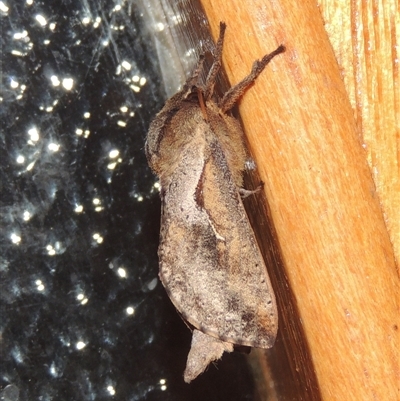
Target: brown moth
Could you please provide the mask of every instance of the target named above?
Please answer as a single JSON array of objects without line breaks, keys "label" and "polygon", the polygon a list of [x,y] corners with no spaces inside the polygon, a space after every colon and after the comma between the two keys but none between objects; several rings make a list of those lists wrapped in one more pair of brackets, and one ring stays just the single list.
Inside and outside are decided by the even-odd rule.
[{"label": "brown moth", "polygon": [[146,143],[146,153],[150,167],[160,178],[162,205],[159,253],[160,268],[159,276],[172,302],[183,318],[194,328],[191,346],[184,375],[185,382],[189,383],[205,370],[209,363],[220,358],[224,351],[231,352],[235,344],[268,349],[274,345],[278,327],[278,315],[274,294],[264,262],[242,203],[241,194],[248,192],[241,189],[243,183],[242,175],[247,157],[244,141],[244,135],[239,122],[228,113],[273,57],[285,50],[283,45],[253,64],[251,73],[231,89],[220,99],[215,99],[213,91],[217,75],[221,67],[223,39],[226,25],[222,22],[213,62],[204,85],[199,84],[199,76],[202,70],[203,57],[197,67],[184,85],[182,90],[169,99],[150,125]]}]

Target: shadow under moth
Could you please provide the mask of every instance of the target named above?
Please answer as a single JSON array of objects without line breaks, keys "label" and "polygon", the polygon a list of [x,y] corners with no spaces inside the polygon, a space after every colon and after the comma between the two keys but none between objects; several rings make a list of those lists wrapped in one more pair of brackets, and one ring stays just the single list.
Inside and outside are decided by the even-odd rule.
[{"label": "shadow under moth", "polygon": [[162,205],[160,243],[159,248],[160,278],[172,302],[182,317],[193,329],[192,341],[184,376],[185,382],[189,383],[205,370],[209,363],[220,358],[224,352],[233,352],[234,344],[262,348],[273,347],[278,327],[278,318],[275,297],[265,265],[242,202],[242,197],[249,192],[242,189],[243,179],[242,175],[247,158],[243,132],[238,120],[231,116],[229,112],[246,90],[275,56],[286,49],[282,46],[254,63],[250,74],[229,90],[218,100],[213,93],[217,76],[221,67],[223,42],[226,25],[222,22],[212,64],[204,84],[199,83],[204,57],[200,58],[197,66],[180,91],[169,99],[150,125],[145,148],[149,165],[160,179]]}]

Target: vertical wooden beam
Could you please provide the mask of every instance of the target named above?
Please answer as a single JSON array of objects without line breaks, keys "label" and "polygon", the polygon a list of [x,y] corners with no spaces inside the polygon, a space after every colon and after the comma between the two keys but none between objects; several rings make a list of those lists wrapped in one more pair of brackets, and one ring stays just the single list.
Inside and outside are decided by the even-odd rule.
[{"label": "vertical wooden beam", "polygon": [[231,83],[236,83],[250,71],[252,62],[284,43],[288,52],[274,60],[243,99],[240,105],[240,111],[253,155],[257,162],[282,250],[287,275],[296,300],[314,364],[323,399],[397,400],[399,377],[399,278],[393,251],[359,131],[340,71],[316,3],[308,0],[302,2],[255,0],[251,2],[202,0],[213,34],[217,36],[219,20],[224,20],[228,25],[224,54],[224,65]]}]

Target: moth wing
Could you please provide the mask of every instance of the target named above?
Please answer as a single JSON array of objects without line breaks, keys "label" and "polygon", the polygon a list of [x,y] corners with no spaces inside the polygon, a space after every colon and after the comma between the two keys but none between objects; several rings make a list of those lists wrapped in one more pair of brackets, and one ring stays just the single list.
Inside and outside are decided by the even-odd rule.
[{"label": "moth wing", "polygon": [[[273,345],[277,333],[278,321],[275,298],[266,268],[236,186],[234,182],[222,149],[217,139],[212,135],[212,140],[202,146],[198,143],[185,150],[191,157],[182,156],[182,164],[177,174],[179,178],[185,169],[189,181],[174,179],[163,191],[162,226],[159,252],[160,264],[160,278],[172,302],[183,317],[197,329],[209,335],[231,343],[255,347],[268,348]],[[205,124],[197,130],[209,130]]]}]

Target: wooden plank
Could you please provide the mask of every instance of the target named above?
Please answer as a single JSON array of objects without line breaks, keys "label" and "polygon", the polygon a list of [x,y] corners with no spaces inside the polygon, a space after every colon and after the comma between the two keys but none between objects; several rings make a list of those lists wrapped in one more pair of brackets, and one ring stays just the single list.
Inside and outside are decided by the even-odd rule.
[{"label": "wooden plank", "polygon": [[317,5],[311,1],[300,2],[255,0],[251,2],[203,0],[203,5],[211,25],[213,36],[217,37],[219,20],[224,20],[228,25],[224,55],[224,65],[231,83],[237,82],[248,73],[253,61],[283,43],[287,46],[287,52],[272,62],[240,104],[240,112],[265,189],[283,256],[290,285],[295,297],[307,339],[323,400],[352,400],[397,400],[399,377],[399,313],[398,308],[399,278],[392,247],[360,134],[349,98]]}]

